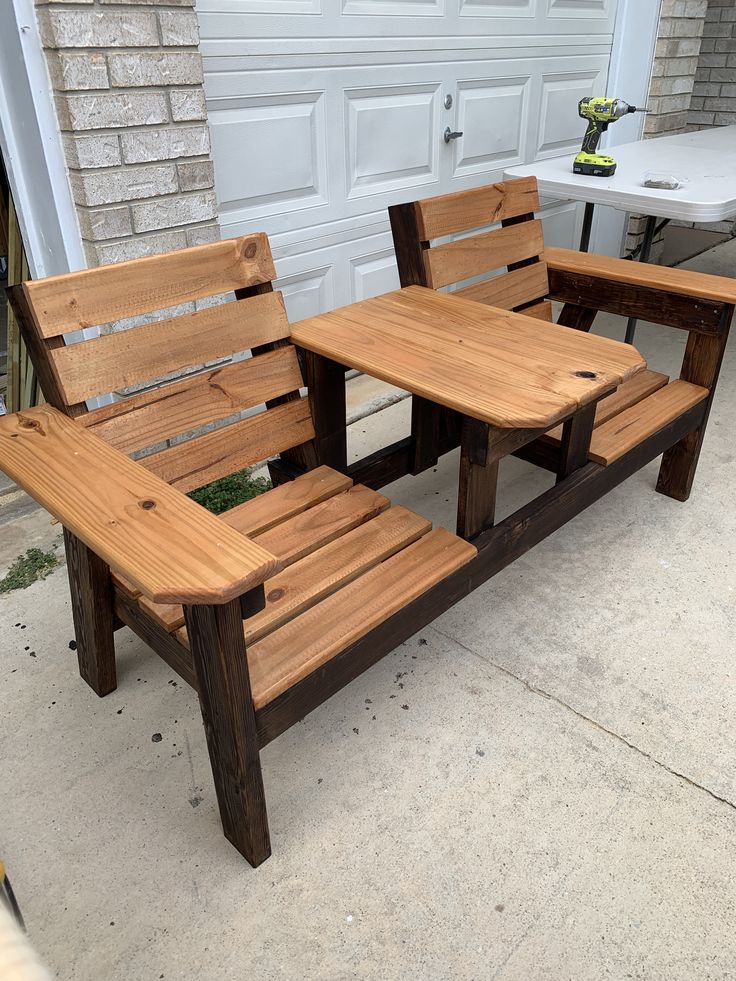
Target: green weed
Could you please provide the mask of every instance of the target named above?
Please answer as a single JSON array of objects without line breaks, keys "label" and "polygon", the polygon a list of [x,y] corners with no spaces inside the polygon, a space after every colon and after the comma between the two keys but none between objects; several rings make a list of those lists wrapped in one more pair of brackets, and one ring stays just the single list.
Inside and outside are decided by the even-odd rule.
[{"label": "green weed", "polygon": [[8,573],[0,581],[0,593],[6,593],[13,590],[26,588],[36,581],[47,577],[59,564],[59,559],[51,552],[45,552],[38,548],[29,548],[24,555],[18,556],[9,569]]},{"label": "green weed", "polygon": [[243,470],[215,481],[203,487],[189,493],[188,496],[213,513],[219,514],[243,502],[251,499],[272,488],[271,482],[265,477],[252,477],[248,470]]}]

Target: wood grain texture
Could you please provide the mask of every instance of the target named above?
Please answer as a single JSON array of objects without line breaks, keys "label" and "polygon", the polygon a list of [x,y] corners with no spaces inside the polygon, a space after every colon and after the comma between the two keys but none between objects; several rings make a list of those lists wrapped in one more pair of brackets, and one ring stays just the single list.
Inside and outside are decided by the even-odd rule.
[{"label": "wood grain texture", "polygon": [[271,850],[259,753],[259,740],[255,719],[239,602],[234,601],[222,606],[187,606],[185,613],[203,720],[221,819],[225,836],[253,867],[259,866],[270,854]]},{"label": "wood grain texture", "polygon": [[[480,275],[541,254],[544,248],[541,220],[516,223],[490,232],[463,238],[428,250],[423,254],[429,270],[428,285],[436,289]],[[534,294],[540,297],[545,292]]]},{"label": "wood grain texture", "polygon": [[[296,344],[331,358],[339,356],[348,365],[459,412],[502,428],[548,428],[647,366],[633,346],[572,330],[415,286],[337,310],[293,325],[292,334]],[[594,373],[595,378],[581,377],[579,371]]]},{"label": "wood grain texture", "polygon": [[674,328],[710,334],[718,334],[721,329],[724,306],[722,302],[687,296],[662,290],[657,288],[616,282],[559,269],[548,269],[550,298],[570,305],[607,312],[624,317],[644,320]]},{"label": "wood grain texture", "polygon": [[[431,530],[431,522],[399,506],[389,509],[297,562],[271,579],[266,585],[266,609],[245,621],[246,642],[250,645],[324,599],[421,537]],[[183,644],[188,644],[186,630],[181,630],[177,635]]]},{"label": "wood grain texture", "polygon": [[595,430],[590,445],[590,459],[597,463],[606,466],[618,459],[659,430],[665,427],[679,416],[708,397],[709,390],[678,379],[655,392],[651,395],[615,416]]},{"label": "wood grain texture", "polygon": [[281,294],[277,292],[254,297],[246,301],[234,301],[187,314],[108,334],[75,344],[62,346],[50,351],[50,358],[58,375],[65,399],[72,403],[155,379],[265,344],[289,336],[289,326]]},{"label": "wood grain texture", "polygon": [[518,311],[525,316],[532,317],[547,322],[553,322],[553,309],[551,301],[547,300],[533,303],[524,307]]},{"label": "wood grain texture", "polygon": [[281,405],[220,428],[141,459],[141,465],[177,489],[186,492],[202,486],[311,439],[314,434],[308,401],[304,398]]},{"label": "wood grain texture", "polygon": [[477,556],[378,625],[367,634],[257,711],[257,723],[262,747],[275,738],[424,626],[561,527],[699,425],[704,411],[701,402],[607,468],[589,463],[480,535],[476,543],[479,550]]},{"label": "wood grain texture", "polygon": [[709,394],[700,426],[666,451],[663,457],[657,483],[657,491],[676,500],[686,501],[690,494],[724,355],[735,307],[727,306],[723,311],[719,335],[711,336],[690,332],[679,377],[683,380],[709,389]]},{"label": "wood grain texture", "polygon": [[272,633],[249,647],[248,656],[255,705],[258,709],[312,672],[445,577],[476,556],[475,548],[442,528],[431,532]]},{"label": "wood grain texture", "polygon": [[537,211],[539,207],[536,177],[527,177],[498,183],[467,191],[460,191],[416,202],[420,240],[428,240],[496,223],[508,218]]},{"label": "wood grain texture", "polygon": [[558,483],[565,479],[588,462],[589,452],[597,405],[591,402],[577,412],[563,424],[558,466],[556,475]]},{"label": "wood grain texture", "polygon": [[457,290],[452,295],[507,310],[547,295],[548,290],[547,270],[545,262],[538,262]]},{"label": "wood grain texture", "polygon": [[457,514],[457,535],[465,539],[472,539],[481,531],[492,526],[494,522],[499,464],[498,458],[490,461],[488,452],[490,439],[489,425],[470,418],[465,418],[462,425]]},{"label": "wood grain texture", "polygon": [[80,418],[80,422],[117,449],[127,453],[142,449],[224,418],[231,414],[256,406],[298,388],[301,384],[301,375],[294,347],[290,345],[249,359],[212,369],[93,410]]},{"label": "wood grain texture", "polygon": [[28,283],[27,288],[36,311],[42,336],[49,337],[153,311],[166,309],[180,304],[273,280],[275,272],[266,234],[259,233],[173,252],[46,278]]},{"label": "wood grain texture", "polygon": [[[662,373],[652,371],[648,369],[640,372],[624,383],[612,394],[602,399],[597,405],[594,427],[598,427],[631,406],[636,404],[654,392],[668,384],[670,378]],[[546,433],[541,437],[544,441],[559,445],[562,435],[562,426],[558,426]]]},{"label": "wood grain texture", "polygon": [[262,582],[278,570],[279,564],[273,556],[143,468],[50,406],[43,406],[0,418],[0,465],[6,473],[107,564],[153,600],[160,602],[223,603]]},{"label": "wood grain texture", "polygon": [[244,535],[255,536],[296,515],[350,488],[353,482],[350,478],[326,466],[321,466],[221,514],[220,518]]},{"label": "wood grain texture", "polygon": [[359,484],[344,492],[334,496],[258,535],[251,539],[267,550],[274,549],[273,553],[285,567],[332,541],[390,507],[390,500],[381,494]]},{"label": "wood grain texture", "polygon": [[117,688],[113,621],[114,615],[113,590],[108,565],[67,529],[63,530],[70,588],[72,610],[80,675],[99,697],[106,695]]},{"label": "wood grain texture", "polygon": [[549,268],[586,275],[599,279],[656,289],[689,297],[696,297],[732,304],[736,303],[736,280],[684,269],[666,267],[648,263],[637,262],[561,248],[546,248],[545,255]]}]

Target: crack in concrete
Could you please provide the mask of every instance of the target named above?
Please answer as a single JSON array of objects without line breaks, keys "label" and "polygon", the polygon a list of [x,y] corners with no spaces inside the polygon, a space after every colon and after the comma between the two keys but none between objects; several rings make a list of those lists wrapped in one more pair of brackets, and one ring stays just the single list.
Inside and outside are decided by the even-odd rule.
[{"label": "crack in concrete", "polygon": [[432,629],[448,640],[488,665],[523,685],[529,691],[552,701],[602,732],[614,738],[646,759],[652,762],[673,776],[683,781],[695,789],[706,794],[716,801],[725,804],[736,812],[736,803],[714,791],[663,762],[623,736],[584,714],[557,696],[534,685],[500,664],[474,650],[433,625]]}]

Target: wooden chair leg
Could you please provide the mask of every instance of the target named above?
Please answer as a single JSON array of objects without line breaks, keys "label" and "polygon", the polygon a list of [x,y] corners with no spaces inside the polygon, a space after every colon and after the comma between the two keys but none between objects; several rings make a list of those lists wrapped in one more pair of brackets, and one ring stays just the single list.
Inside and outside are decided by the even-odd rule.
[{"label": "wooden chair leg", "polygon": [[457,522],[457,534],[462,538],[471,539],[483,530],[494,525],[499,459],[489,460],[489,426],[474,419],[464,418],[462,428],[460,472],[459,476]]},{"label": "wooden chair leg", "polygon": [[225,836],[252,866],[256,867],[269,857],[271,850],[259,753],[259,745],[246,656],[241,598],[219,606],[185,606],[184,613],[198,684],[200,702],[217,797]]},{"label": "wooden chair leg", "polygon": [[64,537],[70,587],[73,619],[77,646],[77,653],[80,675],[100,697],[106,695],[117,688],[114,640],[114,613],[113,592],[109,568],[105,562],[65,528]]},{"label": "wooden chair leg", "polygon": [[690,332],[680,375],[682,379],[707,388],[710,392],[706,405],[705,415],[700,426],[665,452],[662,459],[656,489],[660,493],[682,502],[687,501],[690,494],[703,441],[728,336],[728,331],[734,307],[729,306],[724,310],[722,333],[715,335]]}]

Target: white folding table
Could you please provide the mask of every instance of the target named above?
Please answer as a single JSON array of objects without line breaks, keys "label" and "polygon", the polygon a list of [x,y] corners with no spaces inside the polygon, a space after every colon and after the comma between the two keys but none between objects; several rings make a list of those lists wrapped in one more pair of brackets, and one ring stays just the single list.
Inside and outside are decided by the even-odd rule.
[{"label": "white folding table", "polygon": [[[505,170],[504,177],[509,178],[533,175],[537,178],[540,194],[553,198],[580,201],[586,204],[580,247],[581,251],[588,250],[594,205],[599,204],[647,216],[644,236],[638,256],[640,261],[648,261],[657,219],[674,219],[696,223],[717,222],[736,215],[736,125],[643,140],[610,148],[619,166],[612,177],[602,178],[573,174],[572,169],[573,153]],[[684,182],[678,190],[664,190],[642,186],[647,172],[670,174]],[[627,326],[626,340],[632,343],[636,321],[632,319]]]}]

